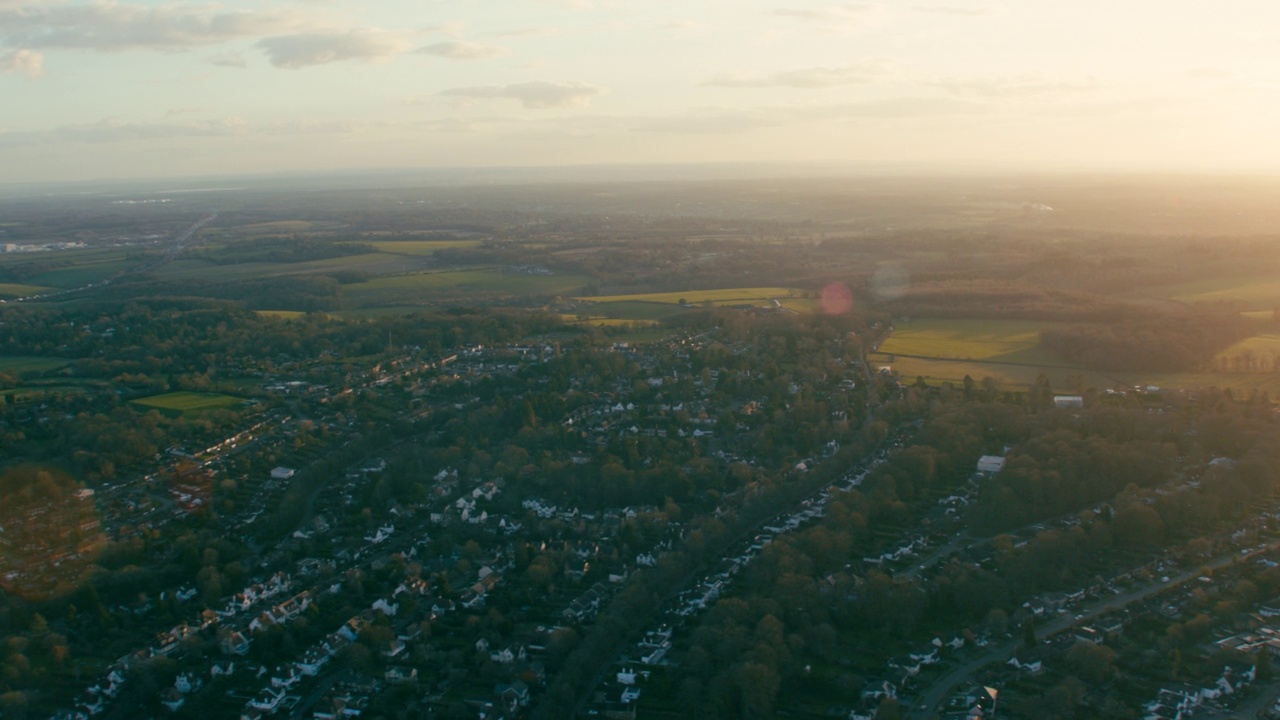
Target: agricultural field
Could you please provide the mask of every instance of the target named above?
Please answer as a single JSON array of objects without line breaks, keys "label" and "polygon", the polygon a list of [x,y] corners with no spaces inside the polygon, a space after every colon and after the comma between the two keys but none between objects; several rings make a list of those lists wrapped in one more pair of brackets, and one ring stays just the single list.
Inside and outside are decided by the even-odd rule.
[{"label": "agricultural field", "polygon": [[244,399],[215,393],[202,393],[182,391],[153,396],[132,401],[132,404],[149,409],[156,409],[169,414],[195,414],[206,410],[238,407],[244,403]]},{"label": "agricultural field", "polygon": [[322,273],[349,270],[375,275],[410,271],[422,268],[422,261],[401,255],[386,253],[368,253],[358,255],[292,263],[257,262],[233,264],[217,264],[199,260],[180,260],[166,265],[157,272],[157,276],[165,280],[201,279],[222,281],[245,280],[289,274]]},{"label": "agricultural field", "polygon": [[889,366],[897,373],[902,382],[910,384],[922,376],[927,384],[938,385],[948,381],[960,386],[966,375],[978,381],[990,376],[1002,389],[1021,390],[1033,385],[1042,373],[1056,392],[1074,392],[1077,386],[1103,388],[1131,384],[1117,377],[1067,366],[1039,366],[963,360],[927,359],[872,353],[869,357],[871,367]]},{"label": "agricultural field", "polygon": [[1269,311],[1280,304],[1280,280],[1273,274],[1258,276],[1243,276],[1200,280],[1172,285],[1144,288],[1139,294],[1150,297],[1159,297],[1190,304],[1235,303],[1250,311]]},{"label": "agricultural field", "polygon": [[35,372],[36,373],[51,372],[69,364],[71,360],[63,358],[34,357],[26,356],[0,356],[0,373],[8,373],[19,374]]},{"label": "agricultural field", "polygon": [[350,306],[367,307],[412,306],[427,300],[464,297],[543,296],[559,296],[571,293],[587,282],[587,278],[576,275],[533,275],[491,268],[428,272],[381,277],[343,287],[343,298]]},{"label": "agricultural field", "polygon": [[428,256],[444,249],[464,249],[477,247],[481,244],[481,240],[468,240],[456,239],[454,240],[381,240],[366,243],[377,248],[380,252],[416,256]]},{"label": "agricultural field", "polygon": [[971,360],[1053,366],[1068,364],[1054,354],[1039,347],[1039,332],[1054,325],[1050,322],[1003,320],[957,320],[923,319],[901,323],[878,349],[881,353],[912,356],[931,359]]},{"label": "agricultural field", "polygon": [[302,220],[282,220],[235,226],[234,230],[257,236],[311,232],[340,229],[344,227],[340,223]]},{"label": "agricultural field", "polygon": [[892,335],[869,358],[873,367],[890,365],[906,383],[923,376],[930,385],[945,382],[961,383],[966,375],[979,381],[988,376],[1005,388],[1024,388],[1035,383],[1042,373],[1057,391],[1073,390],[1083,382],[1084,387],[1110,387],[1118,383],[1107,375],[1078,368],[1039,345],[1039,331],[1054,325],[1050,322],[1007,320],[960,320],[922,319],[902,323],[895,327]]},{"label": "agricultural field", "polygon": [[23,297],[55,291],[54,287],[11,283],[0,283],[0,298],[10,298]]},{"label": "agricultural field", "polygon": [[695,305],[705,303],[716,305],[758,304],[775,299],[779,300],[799,298],[803,292],[795,289],[775,287],[736,288],[709,290],[695,290],[675,292],[587,297],[580,297],[576,299],[600,303],[627,302],[640,302],[678,304],[682,301]]},{"label": "agricultural field", "polygon": [[[1003,387],[1015,389],[1028,387],[1043,373],[1056,391],[1065,392],[1091,387],[1098,388],[1150,385],[1171,388],[1231,388],[1233,392],[1248,394],[1257,389],[1275,397],[1280,391],[1280,373],[1262,372],[1194,372],[1170,373],[1097,372],[1077,367],[1038,346],[1038,332],[1054,324],[1050,322],[923,319],[900,324],[876,352],[869,356],[872,366],[891,366],[907,384],[922,376],[928,384],[961,383],[966,374],[977,381],[989,376]],[[1245,339],[1220,352],[1214,361],[1215,367],[1231,367],[1242,358],[1257,358],[1265,363],[1280,357],[1280,333],[1266,333]]]}]

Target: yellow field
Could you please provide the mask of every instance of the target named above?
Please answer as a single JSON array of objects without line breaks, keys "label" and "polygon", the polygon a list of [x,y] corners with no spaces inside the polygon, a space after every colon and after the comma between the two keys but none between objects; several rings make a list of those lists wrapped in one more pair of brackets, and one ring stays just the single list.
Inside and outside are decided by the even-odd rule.
[{"label": "yellow field", "polygon": [[729,305],[745,303],[753,303],[777,299],[797,298],[803,292],[789,288],[767,287],[765,288],[739,288],[708,290],[693,290],[676,292],[586,297],[579,297],[575,299],[600,303],[633,301],[674,304],[678,304],[682,299],[691,304],[698,304],[709,302],[715,305]]},{"label": "yellow field", "polygon": [[1055,324],[1049,322],[989,320],[954,320],[927,319],[906,322],[896,326],[891,336],[883,342],[879,349],[881,353],[914,355],[926,358],[1062,365],[1067,363],[1038,347],[1040,331]]},{"label": "yellow field", "polygon": [[306,313],[299,311],[273,310],[258,310],[254,312],[260,316],[267,317],[271,317],[279,319],[293,319],[305,315]]}]

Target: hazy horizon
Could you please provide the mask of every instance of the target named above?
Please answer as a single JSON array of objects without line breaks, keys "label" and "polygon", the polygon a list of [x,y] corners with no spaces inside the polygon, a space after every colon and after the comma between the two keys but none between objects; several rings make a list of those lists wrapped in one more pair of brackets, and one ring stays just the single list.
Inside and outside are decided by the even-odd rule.
[{"label": "hazy horizon", "polygon": [[1237,3],[1231,12],[1200,4],[1137,2],[1118,7],[1095,0],[1052,9],[972,1],[916,4],[729,1],[632,3],[619,0],[489,0],[465,3],[229,2],[211,5],[148,1],[89,3],[72,0],[0,1],[0,87],[8,111],[0,123],[0,183],[358,170],[727,163],[822,164],[1027,172],[1278,172],[1280,151],[1270,142],[1280,106],[1279,44],[1280,7],[1259,2]]}]

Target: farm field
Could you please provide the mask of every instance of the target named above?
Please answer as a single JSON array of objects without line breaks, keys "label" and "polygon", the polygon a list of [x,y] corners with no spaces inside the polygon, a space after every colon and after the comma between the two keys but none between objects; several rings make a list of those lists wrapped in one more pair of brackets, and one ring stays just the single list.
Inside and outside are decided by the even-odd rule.
[{"label": "farm field", "polygon": [[44,372],[49,372],[63,367],[72,361],[64,358],[57,358],[22,356],[0,356],[0,372],[11,373]]},{"label": "farm field", "polygon": [[197,260],[180,260],[162,267],[157,274],[161,278],[171,280],[241,280],[290,274],[319,273],[351,270],[374,274],[383,274],[413,270],[421,268],[421,261],[401,255],[386,253],[368,253],[359,255],[293,263],[248,263],[223,265]]},{"label": "farm field", "polygon": [[707,302],[718,305],[727,305],[759,302],[774,299],[782,300],[798,296],[801,292],[791,288],[766,287],[762,288],[737,288],[625,295],[582,297],[576,298],[580,300],[602,303],[621,302],[625,301],[676,304],[683,300],[690,304],[699,304]]},{"label": "farm field", "polygon": [[32,284],[62,288],[74,288],[108,279],[139,264],[122,258],[116,259],[109,258],[74,264],[47,272],[30,279]]},{"label": "farm field", "polygon": [[1055,325],[1051,322],[1000,320],[957,320],[923,319],[900,323],[878,349],[880,353],[910,355],[924,358],[966,360],[1043,365],[1069,365],[1066,361],[1039,346],[1039,332]]},{"label": "farm field", "polygon": [[475,295],[491,297],[529,295],[557,296],[569,294],[587,282],[587,278],[576,275],[534,275],[502,271],[492,268],[431,272],[381,277],[343,287],[343,298],[353,305],[362,307],[407,306],[420,304],[422,300]]},{"label": "farm field", "polygon": [[236,407],[244,403],[243,399],[226,395],[211,393],[201,393],[181,391],[134,400],[131,404],[174,413],[196,413],[206,410]]},{"label": "farm field", "polygon": [[405,240],[399,241],[383,240],[366,243],[375,247],[380,251],[386,253],[419,256],[429,256],[442,249],[473,248],[481,244],[480,240]]},{"label": "farm field", "polygon": [[1002,388],[1015,390],[1027,388],[1035,383],[1039,375],[1044,374],[1055,391],[1064,392],[1074,391],[1074,378],[1082,378],[1084,387],[1106,388],[1126,384],[1118,379],[1104,374],[1067,366],[1044,366],[961,360],[937,360],[872,353],[869,357],[872,368],[888,365],[897,372],[902,382],[909,384],[922,376],[927,384],[934,385],[950,382],[960,385],[966,375],[978,381],[990,376]]},{"label": "farm field", "polygon": [[1139,294],[1151,297],[1160,297],[1191,304],[1230,302],[1239,304],[1252,311],[1268,311],[1280,303],[1280,281],[1273,273],[1268,275],[1215,278],[1143,289]]},{"label": "farm field", "polygon": [[13,283],[0,283],[0,298],[8,298],[23,297],[55,291],[57,288],[46,286],[33,285]]}]

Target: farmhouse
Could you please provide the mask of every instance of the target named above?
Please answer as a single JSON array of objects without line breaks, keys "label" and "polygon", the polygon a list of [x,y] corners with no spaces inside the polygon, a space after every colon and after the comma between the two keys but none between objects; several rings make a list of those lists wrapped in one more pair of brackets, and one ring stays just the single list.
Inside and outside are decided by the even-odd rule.
[{"label": "farmhouse", "polygon": [[1078,395],[1055,395],[1054,400],[1055,408],[1083,408],[1084,404],[1083,397]]},{"label": "farmhouse", "polygon": [[977,471],[984,473],[998,473],[1004,468],[1006,458],[1003,456],[982,455],[979,459],[977,465]]}]

